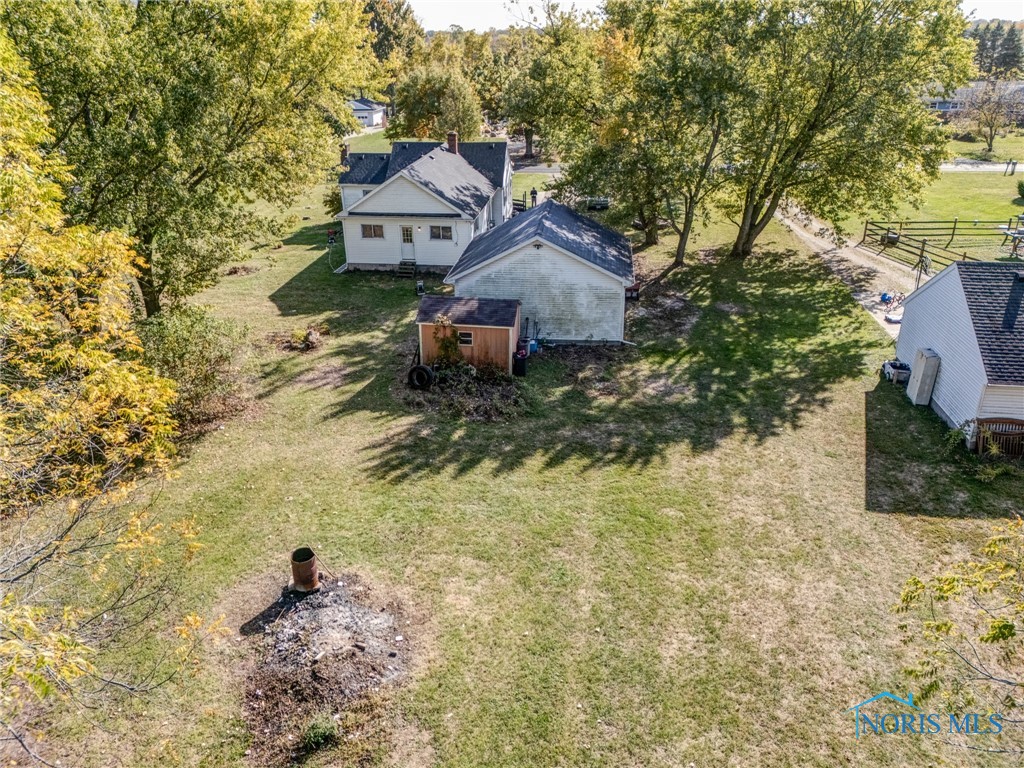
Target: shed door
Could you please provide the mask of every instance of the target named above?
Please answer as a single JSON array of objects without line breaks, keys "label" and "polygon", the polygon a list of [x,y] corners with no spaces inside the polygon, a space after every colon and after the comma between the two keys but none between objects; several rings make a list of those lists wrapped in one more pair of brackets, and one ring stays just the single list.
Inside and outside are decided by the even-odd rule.
[{"label": "shed door", "polygon": [[413,226],[401,226],[401,258],[404,260],[415,260],[415,248],[413,240]]}]

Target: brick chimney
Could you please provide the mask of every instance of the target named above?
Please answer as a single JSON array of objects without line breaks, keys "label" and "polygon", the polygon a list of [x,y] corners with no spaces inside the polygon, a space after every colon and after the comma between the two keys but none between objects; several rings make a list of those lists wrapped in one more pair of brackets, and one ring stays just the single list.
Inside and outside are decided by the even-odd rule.
[{"label": "brick chimney", "polygon": [[454,154],[459,154],[458,139],[458,133],[455,131],[448,131],[447,138],[448,150]]}]

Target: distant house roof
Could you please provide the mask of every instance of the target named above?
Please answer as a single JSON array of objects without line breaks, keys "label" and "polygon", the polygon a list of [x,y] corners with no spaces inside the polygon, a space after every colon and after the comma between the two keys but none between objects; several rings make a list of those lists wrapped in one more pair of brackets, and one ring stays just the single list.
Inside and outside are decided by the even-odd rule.
[{"label": "distant house roof", "polygon": [[346,163],[348,169],[339,175],[339,184],[377,185],[384,182],[386,177],[390,155],[383,153],[354,153],[347,156]]},{"label": "distant house roof", "polygon": [[540,239],[566,251],[618,277],[631,282],[633,278],[633,267],[631,245],[626,237],[561,204],[549,199],[540,205],[511,219],[475,238],[465,250],[446,278],[448,282],[477,267],[514,249]]},{"label": "distant house roof", "polygon": [[[399,141],[392,144],[391,154],[354,154],[349,156],[349,170],[340,175],[339,184],[363,184],[370,183],[379,184],[397,174],[430,152],[437,149],[445,150],[446,145],[438,142]],[[466,142],[459,145],[459,153],[473,168],[486,178],[495,189],[503,187],[507,149],[507,142]],[[379,178],[376,174],[381,170],[375,166],[373,175],[357,169],[353,164],[356,157],[383,157],[383,172]]]},{"label": "distant house roof", "polygon": [[407,166],[403,171],[406,176],[467,215],[476,216],[488,203],[495,191],[494,186],[462,157],[439,148],[428,153],[415,162]]},{"label": "distant house roof", "polygon": [[1024,266],[1007,263],[960,261],[956,266],[968,306],[989,384],[1004,385],[1024,385]]},{"label": "distant house roof", "polygon": [[463,325],[501,327],[515,328],[517,311],[521,303],[517,300],[482,298],[454,297],[434,295],[424,295],[421,300],[416,320],[416,324],[433,324],[439,315],[447,316],[455,326]]},{"label": "distant house roof", "polygon": [[358,98],[349,100],[349,106],[355,111],[377,111],[385,108],[385,105],[370,99],[362,98]]}]

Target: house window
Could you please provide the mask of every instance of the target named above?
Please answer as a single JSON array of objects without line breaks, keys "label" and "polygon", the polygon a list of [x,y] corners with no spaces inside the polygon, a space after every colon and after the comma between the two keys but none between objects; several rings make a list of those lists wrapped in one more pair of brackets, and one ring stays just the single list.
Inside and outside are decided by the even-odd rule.
[{"label": "house window", "polygon": [[413,243],[413,230],[411,226],[402,226],[401,229],[401,240],[403,244],[409,244]]},{"label": "house window", "polygon": [[371,190],[365,189],[361,191],[363,197],[368,196],[366,195],[370,194]]},{"label": "house window", "polygon": [[459,346],[473,346],[473,332],[461,331],[459,333]]},{"label": "house window", "polygon": [[452,240],[452,226],[430,226],[430,240]]},{"label": "house window", "polygon": [[383,225],[377,224],[362,224],[362,239],[384,239]]}]

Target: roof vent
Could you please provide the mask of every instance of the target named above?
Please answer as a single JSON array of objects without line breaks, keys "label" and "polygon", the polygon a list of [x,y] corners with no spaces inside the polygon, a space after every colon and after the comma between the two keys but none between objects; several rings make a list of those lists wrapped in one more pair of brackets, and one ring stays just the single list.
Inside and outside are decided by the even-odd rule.
[{"label": "roof vent", "polygon": [[1015,273],[1016,281],[1019,282],[1024,282],[1024,271],[1016,271]]}]

